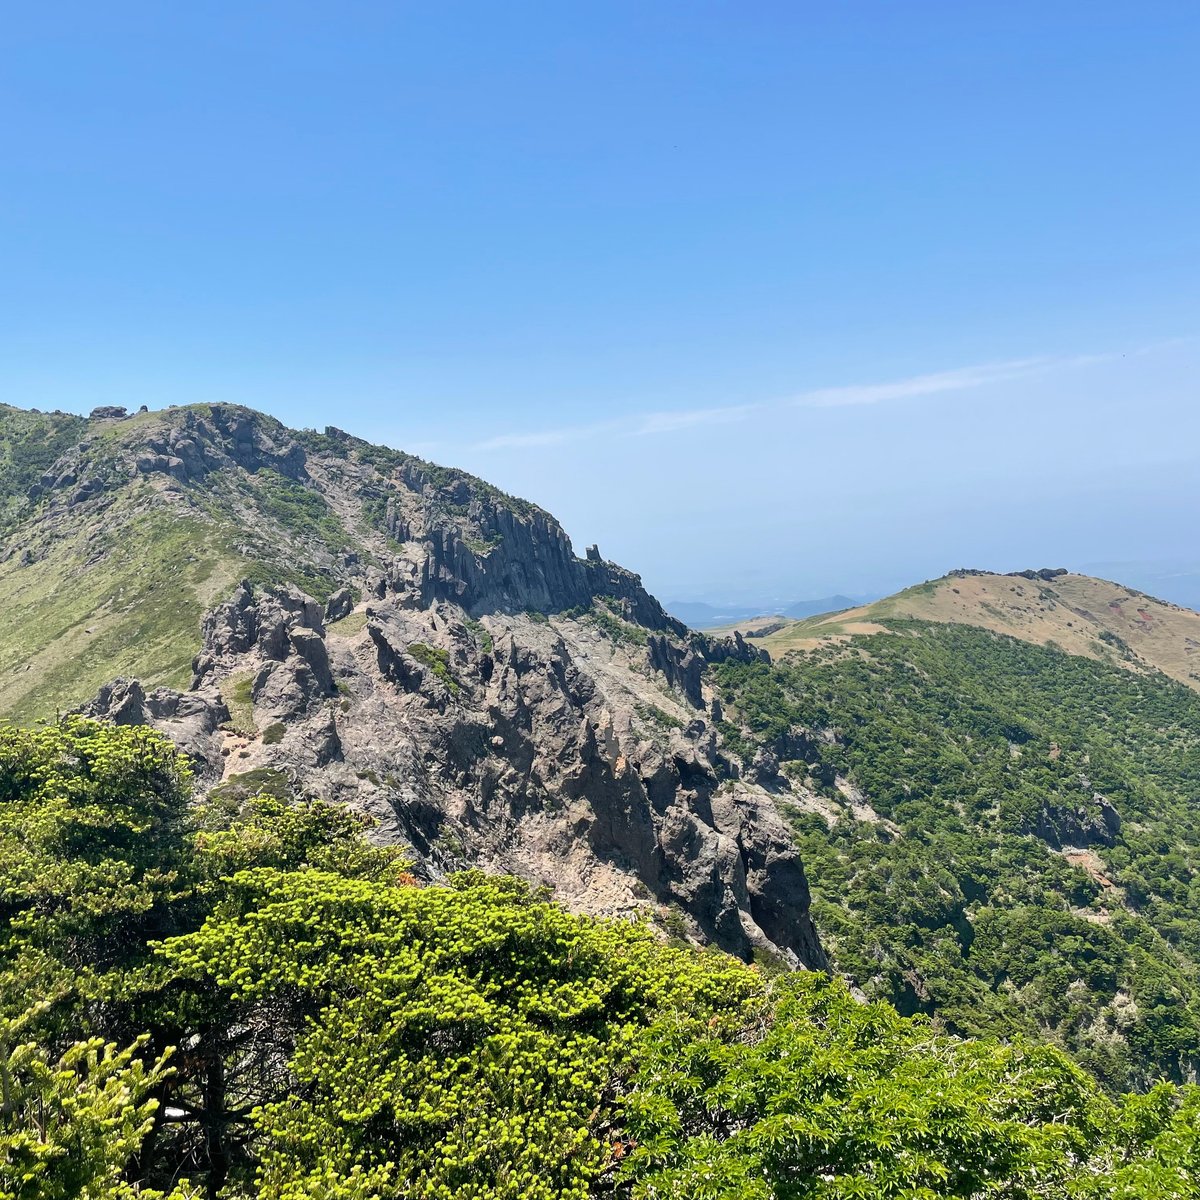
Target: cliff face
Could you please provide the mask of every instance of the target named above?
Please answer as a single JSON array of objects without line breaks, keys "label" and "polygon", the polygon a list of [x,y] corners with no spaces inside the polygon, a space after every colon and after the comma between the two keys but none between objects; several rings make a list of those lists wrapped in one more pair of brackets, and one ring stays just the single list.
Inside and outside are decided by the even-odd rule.
[{"label": "cliff face", "polygon": [[[419,870],[432,877],[467,864],[513,872],[548,886],[576,909],[607,914],[648,910],[673,931],[713,941],[746,956],[755,946],[816,967],[825,961],[810,921],[804,872],[769,792],[745,778],[719,751],[704,670],[716,658],[759,655],[743,642],[703,639],[666,614],[634,574],[603,560],[594,547],[582,560],[550,514],[463,474],[357,440],[335,429],[297,433],[247,409],[211,406],[123,417],[109,411],[88,422],[85,436],[48,466],[20,500],[0,571],[33,579],[44,563],[77,582],[89,605],[77,615],[89,635],[100,628],[129,652],[108,655],[110,682],[85,706],[92,714],[160,727],[195,757],[203,783],[231,797],[263,785],[350,804],[375,818],[375,836],[409,845]],[[130,626],[148,608],[170,625],[172,653],[190,637],[190,670],[147,673]],[[188,537],[162,537],[161,550],[192,563],[176,575],[190,590],[144,595],[154,572],[122,570],[123,548],[144,528],[134,562],[154,553],[163,529]],[[84,650],[63,668],[85,682],[94,666]],[[24,592],[34,619],[40,600],[28,585]]]}]

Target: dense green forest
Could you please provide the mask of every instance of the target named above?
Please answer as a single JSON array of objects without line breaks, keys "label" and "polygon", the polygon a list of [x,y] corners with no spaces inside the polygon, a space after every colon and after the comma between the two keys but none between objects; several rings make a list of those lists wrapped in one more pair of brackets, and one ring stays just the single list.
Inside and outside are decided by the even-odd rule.
[{"label": "dense green forest", "polygon": [[791,655],[777,665],[727,662],[716,673],[729,716],[725,740],[747,757],[765,743],[782,758],[781,774],[804,780],[836,809],[852,784],[881,819],[843,805],[836,821],[796,805],[791,814],[813,890],[815,920],[835,964],[872,998],[887,999],[905,1013],[928,1012],[958,1034],[1021,1035],[1058,1042],[1113,1090],[1148,1086],[1155,1078],[1194,1079],[1200,1050],[1200,695],[1158,674],[1143,675],[972,628],[896,621],[890,631]]},{"label": "dense green forest", "polygon": [[468,873],[442,886],[418,886],[393,852],[372,848],[347,812],[281,794],[226,794],[194,807],[186,766],[157,734],[70,718],[33,731],[0,730],[0,901],[5,909],[0,986],[0,1197],[27,1200],[136,1197],[392,1198],[745,1197],[1179,1197],[1196,1195],[1200,1092],[1165,1085],[1114,1101],[1058,1048],[1029,1041],[962,1040],[880,1003],[859,1004],[841,983],[807,972],[771,977],[723,954],[664,946],[644,924],[576,918],[514,880]]}]

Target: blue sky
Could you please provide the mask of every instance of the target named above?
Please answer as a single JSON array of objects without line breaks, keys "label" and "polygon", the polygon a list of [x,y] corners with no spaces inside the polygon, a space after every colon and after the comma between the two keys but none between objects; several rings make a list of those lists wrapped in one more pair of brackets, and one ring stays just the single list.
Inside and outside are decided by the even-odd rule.
[{"label": "blue sky", "polygon": [[886,590],[955,566],[1118,565],[1132,580],[1195,571],[1200,390],[1200,165],[1194,128],[1200,107],[1200,6],[1190,3],[631,3],[627,2],[33,4],[10,9],[0,32],[0,399],[43,408],[237,401],[301,426],[333,424],[473,470],[554,510],[580,547],[593,539],[665,597],[758,600]]}]

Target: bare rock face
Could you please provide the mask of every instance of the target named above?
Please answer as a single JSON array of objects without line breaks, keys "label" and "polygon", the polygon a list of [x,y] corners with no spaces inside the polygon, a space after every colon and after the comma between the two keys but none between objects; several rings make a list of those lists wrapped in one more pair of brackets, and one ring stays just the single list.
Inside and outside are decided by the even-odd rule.
[{"label": "bare rock face", "polygon": [[303,477],[305,455],[301,446],[285,430],[274,431],[255,413],[234,406],[211,405],[202,412],[194,410],[185,412],[180,423],[147,440],[144,451],[136,461],[137,470],[144,475],[167,474],[181,481],[198,480],[213,472],[237,466],[252,472],[267,467],[289,478]]},{"label": "bare rock face", "polygon": [[[292,588],[255,590],[245,582],[205,618],[192,693],[149,700],[135,684],[117,680],[91,708],[99,715],[156,725],[211,765],[215,739],[227,742],[215,752],[225,781],[262,767],[280,770],[310,793],[357,807],[374,817],[376,838],[410,846],[419,870],[432,879],[467,864],[512,873],[551,887],[562,901],[578,910],[608,914],[677,910],[695,936],[746,956],[757,946],[811,967],[825,964],[808,912],[808,890],[802,866],[767,790],[739,778],[719,753],[703,690],[704,642],[678,636],[667,622],[663,632],[614,639],[605,621],[582,616],[471,616],[466,608],[442,599],[418,609],[407,592],[369,599],[344,635],[313,600]],[[228,719],[225,690],[248,677],[257,730],[283,730],[271,737],[218,731],[218,718]],[[195,706],[197,729],[185,723],[189,701]]]},{"label": "bare rock face", "polygon": [[1074,808],[1044,802],[1032,824],[1032,832],[1058,850],[1065,846],[1084,847],[1095,845],[1114,846],[1121,824],[1120,815],[1108,799],[1099,793],[1093,793],[1090,800],[1082,802]]},{"label": "bare rock face", "polygon": [[248,653],[255,648],[268,659],[278,659],[286,656],[293,631],[302,629],[319,632],[323,629],[323,610],[318,603],[294,588],[272,588],[256,600],[252,585],[243,580],[230,600],[207,613],[202,626],[204,649],[193,664],[197,679],[203,678],[217,658]]},{"label": "bare rock face", "polygon": [[218,693],[206,691],[183,693],[167,688],[158,688],[146,693],[136,679],[118,678],[101,689],[96,698],[80,710],[84,715],[122,725],[151,725],[167,735],[194,763],[202,779],[219,778],[223,770],[220,728],[231,717]]},{"label": "bare rock face", "polygon": [[324,616],[326,621],[335,621],[343,619],[353,611],[354,604],[351,589],[343,586],[333,593],[326,603]]},{"label": "bare rock face", "polygon": [[650,664],[654,669],[662,673],[669,685],[680,692],[694,708],[703,708],[703,673],[706,661],[702,653],[692,644],[681,645],[678,641],[665,635],[652,635],[648,639],[648,656]]}]

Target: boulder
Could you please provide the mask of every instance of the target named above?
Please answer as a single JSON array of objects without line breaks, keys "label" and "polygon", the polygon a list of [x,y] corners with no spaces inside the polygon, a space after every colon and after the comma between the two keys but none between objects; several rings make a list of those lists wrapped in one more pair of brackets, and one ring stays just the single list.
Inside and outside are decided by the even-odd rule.
[{"label": "boulder", "polygon": [[343,619],[352,612],[354,605],[353,595],[349,587],[342,587],[333,593],[326,603],[324,616],[325,622],[333,622]]}]

